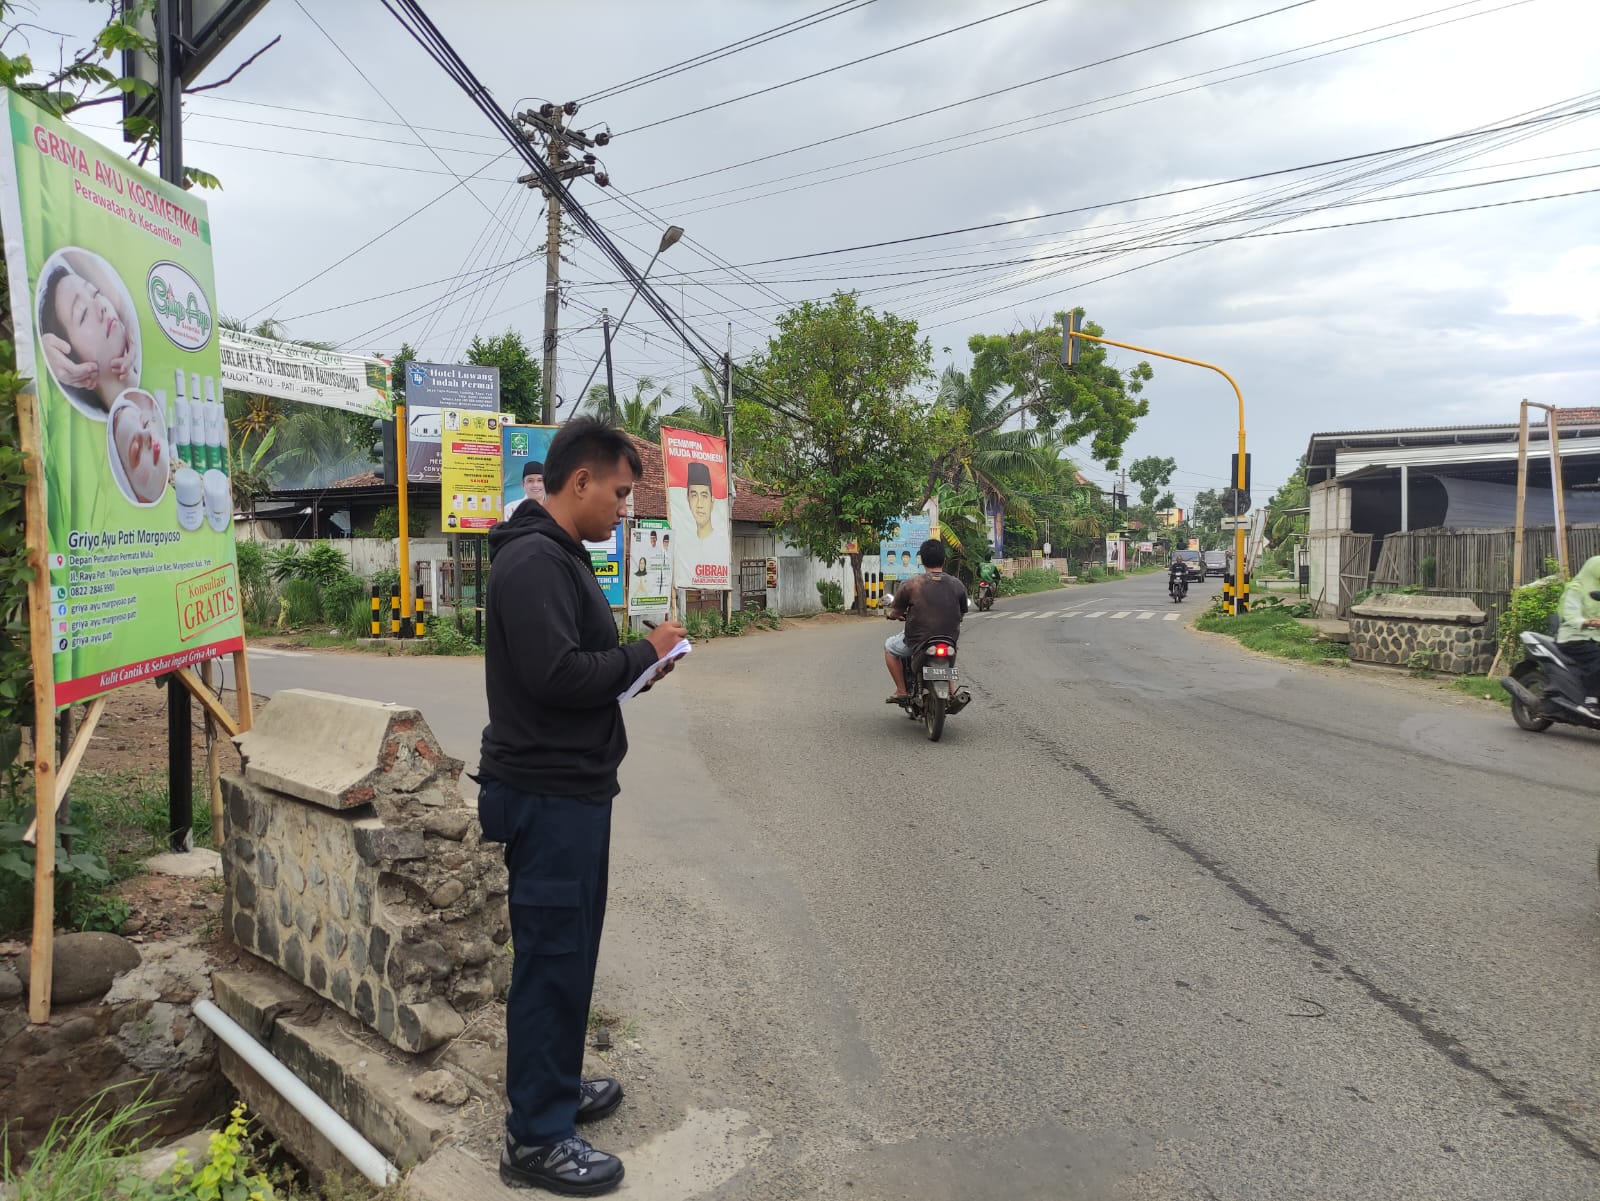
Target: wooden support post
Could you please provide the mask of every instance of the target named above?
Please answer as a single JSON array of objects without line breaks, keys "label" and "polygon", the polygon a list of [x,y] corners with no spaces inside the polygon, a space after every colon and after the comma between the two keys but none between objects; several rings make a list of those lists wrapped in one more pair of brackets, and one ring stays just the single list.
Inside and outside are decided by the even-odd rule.
[{"label": "wooden support post", "polygon": [[200,702],[207,714],[212,718],[232,737],[238,736],[242,731],[236,719],[228,712],[217,697],[195,674],[192,668],[183,668],[172,674],[175,680]]},{"label": "wooden support post", "polygon": [[28,462],[29,475],[25,488],[25,521],[28,561],[34,575],[28,587],[30,644],[33,676],[34,721],[33,740],[34,795],[38,842],[35,855],[33,928],[30,961],[29,1018],[38,1025],[50,1020],[56,869],[56,744],[54,667],[50,619],[50,582],[45,482],[36,393],[31,386],[18,395],[17,410],[20,441]]},{"label": "wooden support post", "polygon": [[253,699],[251,688],[247,653],[243,648],[233,653],[237,694],[237,704],[239,712],[238,733],[244,733],[253,727]]},{"label": "wooden support post", "polygon": [[1546,408],[1546,420],[1549,440],[1556,544],[1558,565],[1563,578],[1572,575],[1568,557],[1563,483],[1557,423],[1557,410],[1554,406]]},{"label": "wooden support post", "polygon": [[[217,723],[208,708],[205,718],[205,744],[206,786],[212,817],[212,847],[221,850],[225,837],[225,818],[220,787],[220,765],[217,741]],[[207,660],[201,664],[200,679],[207,692],[213,692],[215,665],[214,660]]]},{"label": "wooden support post", "polygon": [[1512,585],[1513,592],[1523,584],[1523,566],[1527,477],[1528,469],[1529,403],[1525,398],[1521,403],[1519,433],[1518,468],[1512,573]]},{"label": "wooden support post", "polygon": [[[73,779],[106,706],[106,696],[100,696],[91,701],[80,726],[56,773],[54,804],[54,811],[59,811],[64,802]],[[38,820],[37,815],[23,834],[23,842],[30,846],[37,846]]]}]

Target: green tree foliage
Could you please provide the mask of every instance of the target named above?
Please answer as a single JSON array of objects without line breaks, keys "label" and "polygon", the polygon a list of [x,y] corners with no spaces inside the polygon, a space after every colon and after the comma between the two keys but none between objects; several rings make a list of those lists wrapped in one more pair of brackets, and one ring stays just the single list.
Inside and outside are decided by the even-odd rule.
[{"label": "green tree foliage", "polygon": [[1224,542],[1221,526],[1223,516],[1220,493],[1213,489],[1197,491],[1190,515],[1190,525],[1194,536],[1199,537],[1203,549],[1218,549]]},{"label": "green tree foliage", "polygon": [[[104,105],[120,105],[124,93],[144,97],[154,92],[151,85],[141,80],[122,76],[108,64],[120,66],[122,54],[133,50],[155,55],[155,43],[138,30],[136,20],[154,11],[154,0],[126,0],[125,4],[106,4],[111,18],[89,43],[66,58],[53,44],[50,48],[53,66],[40,71],[28,52],[12,55],[6,52],[14,37],[25,48],[31,33],[51,33],[37,22],[37,5],[0,0],[0,84],[55,116],[66,118],[82,108]],[[135,148],[131,154],[142,165],[159,146],[159,123],[146,117],[118,119]],[[187,184],[210,189],[221,188],[218,178],[197,167],[185,166]]]},{"label": "green tree foliage", "polygon": [[1175,506],[1175,499],[1171,491],[1163,492],[1168,486],[1176,470],[1175,459],[1150,456],[1134,461],[1128,468],[1128,477],[1140,486],[1140,503],[1143,508],[1153,511],[1171,510]]},{"label": "green tree foliage", "polygon": [[[1060,363],[1062,314],[1056,314],[1056,324],[1043,329],[1022,330],[1000,335],[976,335],[968,341],[974,357],[972,377],[992,381],[1009,389],[1005,401],[990,418],[996,430],[1017,419],[1034,424],[1069,445],[1088,441],[1091,458],[1114,469],[1119,463],[1123,447],[1140,419],[1148,414],[1148,400],[1140,398],[1144,385],[1154,377],[1149,363],[1141,362],[1124,373],[1108,362],[1106,348],[1092,343],[1080,343],[1080,363],[1070,370]],[[1104,332],[1097,325],[1085,322],[1084,331],[1096,334]],[[974,427],[974,436],[984,432]]]},{"label": "green tree foliage", "polygon": [[[663,406],[671,397],[671,387],[658,387],[649,375],[636,378],[632,393],[618,395],[616,405],[616,425],[636,436],[654,442],[659,440]],[[610,393],[604,384],[591,386],[582,406],[587,413],[602,419],[609,419],[612,411]]]},{"label": "green tree foliage", "polygon": [[[739,434],[754,474],[781,497],[781,521],[795,544],[829,565],[840,561],[846,542],[873,543],[888,520],[915,510],[924,498],[929,460],[944,452],[955,423],[917,398],[917,389],[930,379],[931,348],[914,323],[861,305],[853,293],[837,293],[828,303],[806,302],[777,318],[778,332],[750,369],[761,390],[789,413],[747,399],[739,402]],[[861,559],[859,550],[849,556],[860,597]]]},{"label": "green tree foliage", "polygon": [[[467,349],[467,362],[474,365],[498,367],[500,372],[501,410],[513,414],[518,423],[537,424],[542,420],[542,389],[540,364],[531,354],[521,334],[508,328],[503,334],[486,337],[475,335]],[[403,345],[402,351],[411,350]]]}]

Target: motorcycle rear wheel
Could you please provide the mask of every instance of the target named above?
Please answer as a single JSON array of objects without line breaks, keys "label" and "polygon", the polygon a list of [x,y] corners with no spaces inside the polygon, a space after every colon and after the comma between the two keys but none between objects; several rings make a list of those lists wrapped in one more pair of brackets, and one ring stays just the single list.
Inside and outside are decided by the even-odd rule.
[{"label": "motorcycle rear wheel", "polygon": [[931,693],[927,696],[924,708],[924,722],[929,740],[935,742],[940,740],[946,716],[946,700],[942,697]]},{"label": "motorcycle rear wheel", "polygon": [[[1526,707],[1521,700],[1513,694],[1511,698],[1512,715],[1517,725],[1524,730],[1532,732],[1544,732],[1554,723],[1551,718],[1538,715]],[[1518,681],[1530,692],[1537,696],[1542,696],[1546,688],[1546,681],[1542,671],[1535,669],[1518,677]]]}]

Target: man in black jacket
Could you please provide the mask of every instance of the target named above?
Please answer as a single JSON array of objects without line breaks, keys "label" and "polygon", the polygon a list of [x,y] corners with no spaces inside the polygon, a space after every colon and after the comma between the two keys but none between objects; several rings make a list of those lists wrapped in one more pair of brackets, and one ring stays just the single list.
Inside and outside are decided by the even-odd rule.
[{"label": "man in black jacket", "polygon": [[615,623],[583,542],[610,538],[642,469],[639,454],[625,434],[590,418],[570,420],[555,436],[544,460],[545,501],[529,499],[488,534],[492,566],[487,601],[485,667],[489,720],[482,739],[479,810],[485,839],[504,842],[515,958],[507,1011],[507,1090],[510,1106],[499,1175],[506,1184],[586,1197],[606,1192],[622,1181],[623,1164],[576,1135],[575,1124],[608,1116],[623,1099],[618,1080],[581,1080],[584,1041],[605,909],[612,800],[619,791],[617,772],[628,746],[617,696],[684,637],[682,625],[665,621],[644,641],[620,647]]}]

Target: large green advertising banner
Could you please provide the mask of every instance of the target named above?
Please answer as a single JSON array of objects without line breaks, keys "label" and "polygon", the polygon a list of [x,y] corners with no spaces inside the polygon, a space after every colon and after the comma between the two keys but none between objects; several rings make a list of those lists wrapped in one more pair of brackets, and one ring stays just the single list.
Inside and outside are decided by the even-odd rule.
[{"label": "large green advertising banner", "polygon": [[46,487],[52,642],[57,705],[64,705],[243,647],[216,317],[210,226],[204,201],[129,164],[120,156],[10,93],[4,94],[8,139],[0,157],[0,208],[19,371],[37,387]]}]

